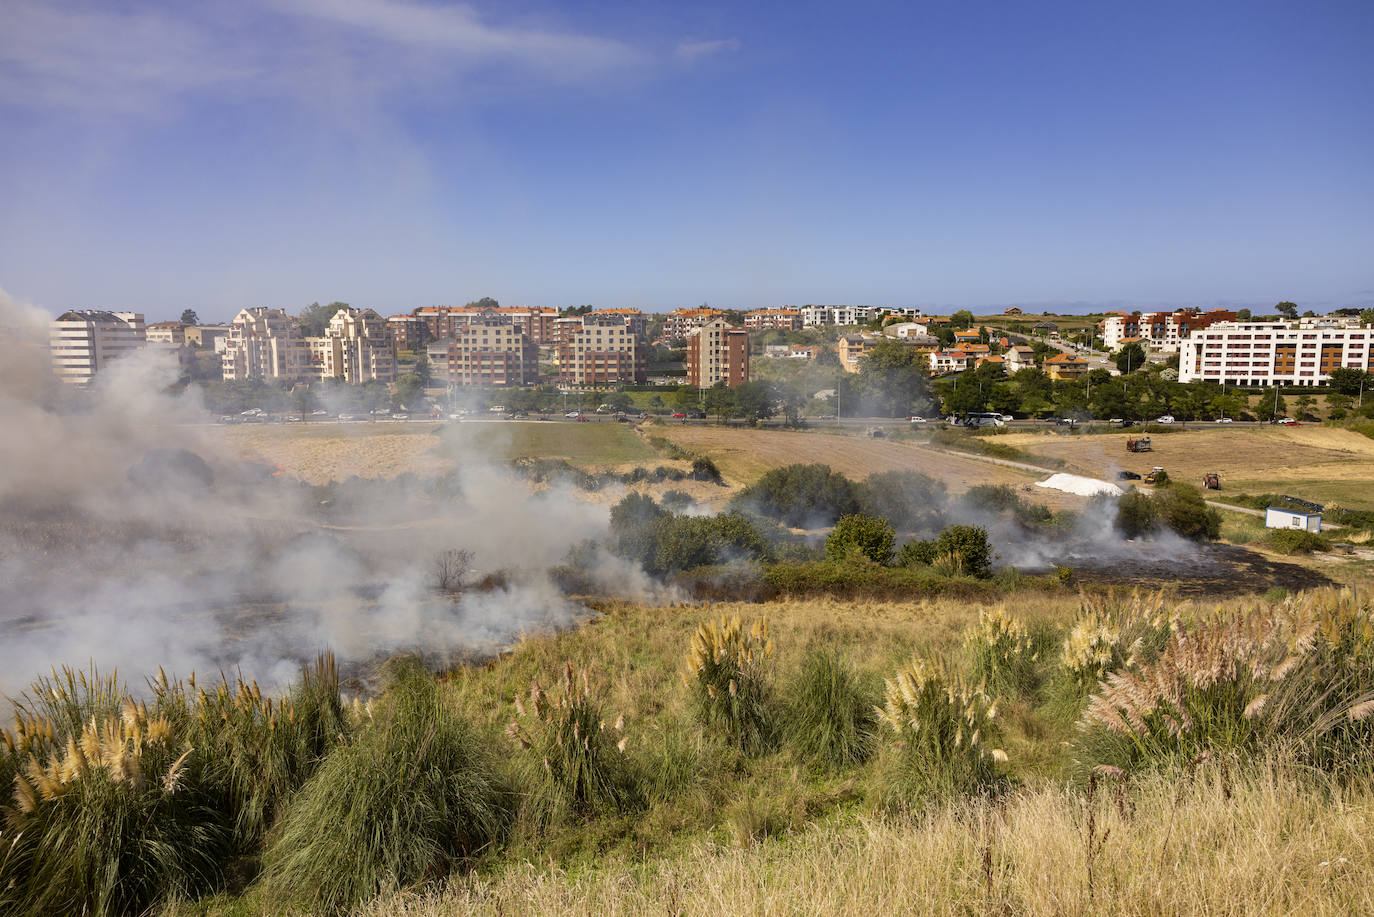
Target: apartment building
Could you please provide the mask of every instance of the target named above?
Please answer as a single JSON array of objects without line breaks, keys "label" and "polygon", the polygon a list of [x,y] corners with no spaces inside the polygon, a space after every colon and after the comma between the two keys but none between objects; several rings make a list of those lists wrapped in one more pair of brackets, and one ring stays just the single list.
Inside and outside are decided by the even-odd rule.
[{"label": "apartment building", "polygon": [[331,318],[323,338],[306,339],[312,373],[321,379],[336,379],[355,384],[375,380],[389,383],[395,380],[395,360],[389,322],[374,310],[339,309]]},{"label": "apartment building", "polygon": [[461,327],[457,337],[433,342],[427,347],[431,362],[442,378],[452,385],[515,386],[535,383],[538,378],[538,347],[525,333],[523,324],[517,324],[507,316],[493,315]]},{"label": "apartment building", "polygon": [[1140,338],[1148,347],[1169,352],[1177,351],[1181,342],[1193,332],[1223,321],[1235,321],[1237,317],[1234,311],[1222,309],[1206,311],[1186,310],[1169,313],[1161,312],[1142,313],[1138,315],[1113,314],[1106,317],[1102,324],[1102,334],[1107,351],[1116,351],[1132,338]]},{"label": "apartment building", "polygon": [[264,307],[252,307],[240,311],[230,324],[229,336],[222,355],[223,377],[227,382],[251,379],[277,379],[293,382],[311,373],[311,364],[307,346],[300,334],[297,320],[283,310]]},{"label": "apartment building", "polygon": [[1343,367],[1374,371],[1374,327],[1364,326],[1356,321],[1316,320],[1307,323],[1222,321],[1195,333],[1181,343],[1179,377],[1180,382],[1209,381],[1229,385],[1254,386],[1287,385],[1320,385],[1327,381],[1332,370]]},{"label": "apartment building", "polygon": [[150,343],[180,345],[187,343],[187,325],[179,321],[167,321],[150,324],[146,326],[146,340]]},{"label": "apartment building", "polygon": [[890,316],[899,316],[913,321],[923,315],[922,310],[914,307],[897,307],[830,305],[807,305],[800,308],[803,327],[859,325],[875,319]]},{"label": "apartment building", "polygon": [[425,343],[425,325],[417,316],[410,314],[395,314],[387,317],[386,321],[393,351],[399,350],[414,351]]},{"label": "apartment building", "polygon": [[703,307],[694,309],[678,309],[667,314],[663,334],[666,340],[685,340],[690,332],[718,318],[723,318],[724,314],[721,310]]},{"label": "apartment building", "polygon": [[649,316],[641,310],[629,308],[607,308],[594,310],[589,314],[595,317],[603,317],[617,319],[624,322],[631,331],[643,341],[647,343]]},{"label": "apartment building", "polygon": [[93,310],[71,310],[60,315],[50,326],[49,340],[52,369],[57,378],[70,384],[85,385],[110,362],[145,346],[147,338],[144,315],[140,313]]},{"label": "apartment building", "polygon": [[721,382],[732,389],[749,380],[750,360],[748,330],[732,326],[723,319],[714,319],[690,333],[687,339],[687,357],[688,383],[699,388],[709,388]]},{"label": "apartment building", "polygon": [[802,318],[800,309],[780,308],[778,309],[761,309],[748,312],[744,314],[744,326],[750,330],[790,330],[794,331],[802,329]]},{"label": "apartment building", "polygon": [[568,385],[595,385],[645,382],[647,378],[647,347],[623,316],[590,314],[578,317],[576,322],[563,323],[560,327],[561,340],[555,346],[560,383]]},{"label": "apartment building", "polygon": [[557,309],[540,307],[501,307],[493,308],[481,306],[427,306],[414,309],[411,315],[421,323],[426,340],[437,340],[457,337],[460,329],[473,322],[486,321],[490,315],[505,316],[536,345],[553,342],[554,321],[558,318]]}]

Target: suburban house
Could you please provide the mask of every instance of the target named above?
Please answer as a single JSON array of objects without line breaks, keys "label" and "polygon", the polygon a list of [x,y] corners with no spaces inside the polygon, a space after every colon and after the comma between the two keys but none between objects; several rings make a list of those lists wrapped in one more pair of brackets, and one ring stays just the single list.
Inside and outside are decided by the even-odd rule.
[{"label": "suburban house", "polygon": [[1073,381],[1087,374],[1089,370],[1089,365],[1086,359],[1072,354],[1060,353],[1044,360],[1043,368],[1053,381]]},{"label": "suburban house", "polygon": [[928,355],[931,374],[938,376],[962,371],[968,368],[969,357],[963,350],[934,351]]},{"label": "suburban house", "polygon": [[1018,345],[1008,348],[1005,355],[1007,372],[1011,374],[1024,369],[1033,368],[1037,365],[1034,349],[1027,345]]}]

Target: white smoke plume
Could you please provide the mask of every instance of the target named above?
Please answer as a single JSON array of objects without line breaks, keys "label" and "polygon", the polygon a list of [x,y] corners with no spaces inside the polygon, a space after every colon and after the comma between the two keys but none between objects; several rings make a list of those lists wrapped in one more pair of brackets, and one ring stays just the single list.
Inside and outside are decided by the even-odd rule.
[{"label": "white smoke plume", "polygon": [[[523,634],[570,626],[590,612],[562,595],[547,575],[576,543],[605,535],[608,511],[554,488],[535,493],[482,455],[467,451],[448,456],[458,469],[443,491],[397,497],[394,487],[353,487],[347,505],[323,511],[312,489],[223,452],[194,387],[177,391],[175,361],[149,348],[110,364],[87,392],[55,382],[49,368],[47,314],[0,292],[0,517],[0,696],[13,696],[52,666],[116,668],[132,688],[161,665],[170,673],[233,671],[275,686],[293,679],[299,663],[327,647],[346,661],[364,662],[399,650],[460,657],[493,652]],[[471,553],[473,578],[495,576],[486,586],[449,597],[434,590],[434,558],[452,549]],[[590,574],[621,594],[648,600],[673,598],[639,572],[603,554]],[[203,483],[205,465],[214,483]]]}]

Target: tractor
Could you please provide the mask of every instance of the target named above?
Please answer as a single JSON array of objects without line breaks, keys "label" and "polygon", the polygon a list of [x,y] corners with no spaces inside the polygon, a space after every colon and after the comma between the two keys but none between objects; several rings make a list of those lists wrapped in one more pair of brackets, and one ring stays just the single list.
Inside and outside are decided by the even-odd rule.
[{"label": "tractor", "polygon": [[1220,490],[1221,488],[1218,473],[1204,473],[1203,485],[1205,490]]},{"label": "tractor", "polygon": [[1145,475],[1144,480],[1145,484],[1153,485],[1157,483],[1161,483],[1161,476],[1167,481],[1167,476],[1163,467],[1159,466],[1154,466],[1151,472]]},{"label": "tractor", "polygon": [[1127,451],[1133,453],[1140,453],[1153,451],[1150,438],[1149,436],[1134,438],[1128,438],[1126,445]]}]

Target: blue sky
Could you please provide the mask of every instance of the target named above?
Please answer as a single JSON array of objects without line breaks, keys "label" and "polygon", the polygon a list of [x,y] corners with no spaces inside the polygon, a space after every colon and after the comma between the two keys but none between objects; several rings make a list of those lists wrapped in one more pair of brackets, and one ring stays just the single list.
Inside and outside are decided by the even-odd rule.
[{"label": "blue sky", "polygon": [[492,295],[507,304],[637,306],[648,309],[841,302],[949,306],[1271,304],[1285,298],[1316,309],[1374,302],[1374,2],[1355,2],[721,3],[615,2],[446,4],[405,0],[248,0],[187,3],[0,3],[0,288],[54,312],[73,307],[132,308],[162,319],[194,307],[204,319],[225,319],[243,305],[301,306],[337,298],[389,312]]}]

